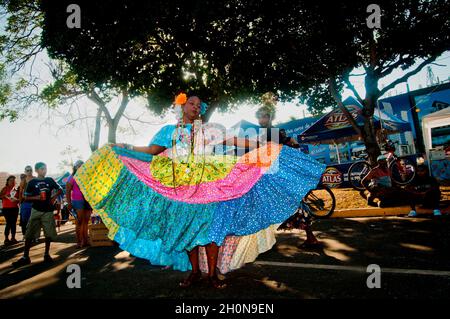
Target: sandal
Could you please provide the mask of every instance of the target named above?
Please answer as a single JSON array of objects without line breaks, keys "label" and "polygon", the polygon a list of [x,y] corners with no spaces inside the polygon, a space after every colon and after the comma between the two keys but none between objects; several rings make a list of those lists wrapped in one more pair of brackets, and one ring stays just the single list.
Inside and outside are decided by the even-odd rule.
[{"label": "sandal", "polygon": [[211,286],[216,289],[223,289],[227,287],[227,286],[224,280],[220,280],[217,276],[212,276],[214,277],[209,277],[208,279]]},{"label": "sandal", "polygon": [[202,277],[202,276],[201,272],[191,272],[191,273],[186,279],[179,283],[179,286],[182,288],[187,288],[200,281]]}]

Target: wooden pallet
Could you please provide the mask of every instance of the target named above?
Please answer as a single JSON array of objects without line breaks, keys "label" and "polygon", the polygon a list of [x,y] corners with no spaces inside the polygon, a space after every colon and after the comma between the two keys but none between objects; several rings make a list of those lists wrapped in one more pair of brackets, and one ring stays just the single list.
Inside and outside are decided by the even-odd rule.
[{"label": "wooden pallet", "polygon": [[89,234],[89,240],[90,244],[92,247],[113,246],[114,242],[108,238],[108,230],[104,224],[100,223],[101,224],[92,224],[88,226]]}]

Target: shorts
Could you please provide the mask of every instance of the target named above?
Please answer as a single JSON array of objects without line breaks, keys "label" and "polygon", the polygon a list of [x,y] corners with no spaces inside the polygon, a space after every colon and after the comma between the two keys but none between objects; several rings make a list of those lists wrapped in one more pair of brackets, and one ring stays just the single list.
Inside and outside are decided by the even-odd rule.
[{"label": "shorts", "polygon": [[91,206],[89,204],[86,200],[72,200],[72,207],[77,210],[92,210]]},{"label": "shorts", "polygon": [[41,228],[43,229],[45,238],[49,238],[54,241],[57,237],[56,226],[55,221],[53,216],[53,212],[43,212],[36,210],[32,207],[31,216],[27,228],[25,235],[25,239],[36,239],[40,237]]}]

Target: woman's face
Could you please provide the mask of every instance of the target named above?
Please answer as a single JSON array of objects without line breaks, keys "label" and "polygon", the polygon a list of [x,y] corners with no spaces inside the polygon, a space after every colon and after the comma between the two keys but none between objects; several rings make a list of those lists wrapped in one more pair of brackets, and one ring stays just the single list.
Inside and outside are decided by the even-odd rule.
[{"label": "woman's face", "polygon": [[9,185],[10,187],[15,185],[15,178],[10,178],[7,183],[8,187]]},{"label": "woman's face", "polygon": [[193,97],[189,97],[185,105],[184,106],[184,113],[187,117],[188,119],[193,120],[198,118],[200,113],[201,107],[201,102],[199,98],[195,96],[191,96]]}]

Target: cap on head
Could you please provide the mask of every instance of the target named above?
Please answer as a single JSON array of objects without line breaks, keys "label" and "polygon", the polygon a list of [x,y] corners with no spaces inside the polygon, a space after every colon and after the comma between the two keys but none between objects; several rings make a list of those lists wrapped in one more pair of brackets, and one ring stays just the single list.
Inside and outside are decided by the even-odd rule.
[{"label": "cap on head", "polygon": [[35,164],[35,170],[36,170],[46,167],[46,164],[42,162],[39,162]]}]

